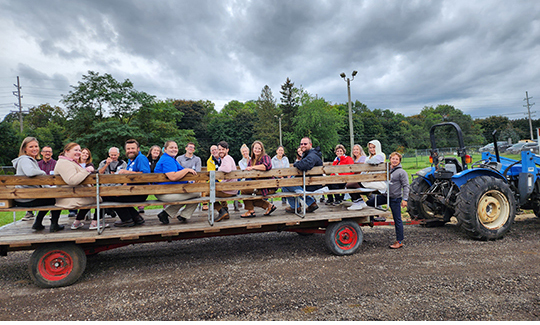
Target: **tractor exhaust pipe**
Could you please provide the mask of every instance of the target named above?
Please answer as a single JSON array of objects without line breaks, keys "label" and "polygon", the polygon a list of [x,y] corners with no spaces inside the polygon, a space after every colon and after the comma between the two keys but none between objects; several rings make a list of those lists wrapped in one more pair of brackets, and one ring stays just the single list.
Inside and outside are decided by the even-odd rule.
[{"label": "tractor exhaust pipe", "polygon": [[497,142],[497,140],[496,136],[497,130],[494,130],[492,134],[493,138],[494,146],[495,153],[497,162],[501,163],[500,162],[500,157]]}]

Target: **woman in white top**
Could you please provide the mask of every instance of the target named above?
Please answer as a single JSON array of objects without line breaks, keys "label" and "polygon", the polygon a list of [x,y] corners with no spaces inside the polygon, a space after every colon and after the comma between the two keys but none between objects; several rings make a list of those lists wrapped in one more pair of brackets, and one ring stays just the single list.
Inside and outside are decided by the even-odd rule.
[{"label": "woman in white top", "polygon": [[[276,151],[276,155],[271,160],[273,169],[280,168],[288,168],[290,167],[290,163],[288,159],[284,154],[285,153],[284,148],[284,147],[280,145],[278,147]],[[282,197],[282,204],[286,204],[286,198]]]},{"label": "woman in white top", "polygon": [[250,151],[246,144],[243,144],[240,149],[240,151],[242,155],[243,158],[238,162],[238,164],[241,170],[245,170],[247,168],[249,159],[250,159]]}]

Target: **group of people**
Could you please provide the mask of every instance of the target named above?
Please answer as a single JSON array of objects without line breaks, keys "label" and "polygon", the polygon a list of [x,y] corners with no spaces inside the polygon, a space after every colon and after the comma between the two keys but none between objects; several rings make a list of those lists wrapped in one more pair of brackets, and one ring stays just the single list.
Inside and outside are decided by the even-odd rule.
[{"label": "group of people", "polygon": [[[185,148],[185,154],[178,156],[178,144],[174,141],[167,141],[163,148],[152,146],[146,156],[141,153],[139,143],[133,139],[126,141],[125,147],[127,162],[120,159],[120,150],[115,147],[109,148],[109,157],[101,162],[96,170],[93,164],[90,150],[72,142],[67,144],[55,163],[51,165],[52,149],[46,145],[41,152],[44,158],[38,162],[40,150],[38,140],[32,137],[26,137],[21,145],[19,155],[13,162],[17,175],[33,176],[50,174],[59,175],[69,187],[91,186],[81,184],[88,175],[95,172],[105,174],[164,173],[168,180],[165,184],[182,184],[188,182],[183,178],[189,174],[195,175],[201,171],[201,159],[195,155],[195,144],[190,142]],[[403,232],[400,207],[405,207],[408,196],[408,176],[401,166],[401,155],[395,152],[390,155],[391,175],[388,193],[371,197],[365,203],[359,193],[351,193],[352,204],[348,210],[359,210],[367,206],[375,206],[376,202],[386,202],[386,195],[390,195],[390,204],[396,227],[396,242],[389,247],[402,248]],[[272,158],[266,153],[263,143],[256,140],[249,148],[246,144],[241,147],[242,158],[238,163],[241,170],[252,170],[267,171],[273,168],[286,168],[291,165],[281,145],[276,151],[276,155]],[[15,199],[15,205],[25,207],[51,205],[70,210],[70,214],[76,217],[70,228],[74,230],[84,227],[83,221],[90,210],[84,209],[74,210],[81,206],[95,204],[96,197],[79,198],[39,199]],[[382,152],[380,142],[375,140],[368,142],[369,155],[366,155],[360,145],[354,145],[351,157],[347,156],[345,147],[340,144],[335,147],[336,157],[332,165],[356,164],[360,163],[377,164],[384,162],[386,157]],[[321,152],[319,147],[314,148],[310,138],[306,137],[301,140],[293,166],[302,171],[308,171],[314,167],[323,165]],[[207,171],[215,170],[226,173],[237,170],[235,161],[229,154],[228,142],[222,141],[211,147],[207,165]],[[177,218],[182,224],[189,220],[199,203],[165,205],[164,209],[157,216],[162,224],[169,224],[171,218]],[[113,224],[118,227],[128,227],[144,224],[143,207],[113,208],[120,219]],[[245,218],[256,217],[255,207],[263,208],[265,216],[269,216],[278,208],[266,199],[244,199],[245,212],[240,217]],[[182,201],[200,197],[208,193],[172,193],[170,194],[157,194],[156,198],[164,203]],[[334,184],[327,186],[331,189],[356,188],[387,189],[384,182]],[[106,202],[142,202],[147,199],[147,195],[104,197],[99,199]],[[215,221],[219,222],[230,218],[227,201],[214,203],[217,214]],[[286,197],[289,206],[284,210],[289,213],[301,213],[301,202],[295,197]],[[277,188],[259,188],[240,191],[245,195],[255,194],[265,196],[276,192]],[[65,228],[57,223],[62,210],[52,210],[50,231],[55,232]],[[48,211],[39,211],[31,228],[38,231],[44,230],[43,219]],[[305,201],[307,213],[311,213],[319,208],[314,197],[308,194]],[[337,205],[343,203],[344,195],[329,195],[326,204]],[[217,191],[216,197],[225,198],[239,195],[238,191]],[[282,192],[303,193],[303,188],[299,186],[281,187]],[[307,185],[306,190],[310,192],[320,190],[324,185]],[[89,229],[97,229],[97,213],[94,213]],[[239,180],[232,178],[221,181],[234,182]],[[101,227],[109,227],[107,223]]]}]

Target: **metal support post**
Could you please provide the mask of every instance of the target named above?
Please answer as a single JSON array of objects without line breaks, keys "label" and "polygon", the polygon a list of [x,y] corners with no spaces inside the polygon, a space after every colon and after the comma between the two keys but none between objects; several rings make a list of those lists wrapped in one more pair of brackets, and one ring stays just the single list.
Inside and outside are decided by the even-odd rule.
[{"label": "metal support post", "polygon": [[214,206],[216,194],[215,172],[216,171],[210,171],[209,176],[209,185],[210,189],[209,196],[210,200],[209,204],[208,219],[209,224],[212,226],[214,225]]}]

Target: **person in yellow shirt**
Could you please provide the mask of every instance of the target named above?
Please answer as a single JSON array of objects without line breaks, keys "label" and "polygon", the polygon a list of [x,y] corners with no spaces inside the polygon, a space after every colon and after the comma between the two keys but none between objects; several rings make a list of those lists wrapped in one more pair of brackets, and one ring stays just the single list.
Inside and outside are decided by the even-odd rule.
[{"label": "person in yellow shirt", "polygon": [[[217,169],[220,165],[220,161],[218,149],[217,145],[212,145],[210,148],[210,152],[211,154],[207,161],[207,171],[216,171]],[[208,210],[208,204],[204,202],[202,209],[203,210]],[[205,192],[204,194],[203,192],[202,196],[206,196]]]}]

